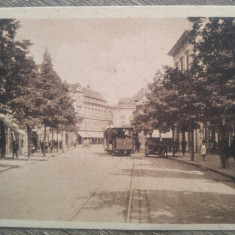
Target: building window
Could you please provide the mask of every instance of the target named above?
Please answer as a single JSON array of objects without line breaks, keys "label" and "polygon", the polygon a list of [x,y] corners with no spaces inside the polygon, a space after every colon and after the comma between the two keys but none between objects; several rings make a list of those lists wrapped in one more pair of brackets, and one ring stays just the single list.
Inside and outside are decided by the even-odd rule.
[{"label": "building window", "polygon": [[177,61],[175,64],[175,68],[179,69],[179,66]]},{"label": "building window", "polygon": [[189,56],[187,52],[186,57],[186,69],[189,70]]},{"label": "building window", "polygon": [[183,71],[184,71],[184,67],[183,58],[182,56],[180,59],[180,70]]}]

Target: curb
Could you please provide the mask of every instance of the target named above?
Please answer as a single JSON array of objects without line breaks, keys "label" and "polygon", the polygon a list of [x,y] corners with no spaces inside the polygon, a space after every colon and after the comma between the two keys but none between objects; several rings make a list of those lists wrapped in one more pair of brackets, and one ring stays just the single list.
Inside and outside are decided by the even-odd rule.
[{"label": "curb", "polygon": [[176,159],[171,157],[167,159],[175,161],[177,161],[184,164],[195,166],[199,168],[203,168],[209,170],[213,172],[229,178],[233,181],[235,182],[235,176],[230,175],[219,171],[215,169],[209,167],[203,166],[200,164],[191,162],[187,162],[183,160],[179,159]]},{"label": "curb", "polygon": [[[75,149],[73,148],[67,148],[69,149],[64,149],[66,150],[62,151],[51,153],[47,153],[45,157],[41,156],[42,155],[36,157],[41,157],[46,158],[55,157],[69,151]],[[31,158],[37,156],[35,155],[34,155],[29,158]]]}]

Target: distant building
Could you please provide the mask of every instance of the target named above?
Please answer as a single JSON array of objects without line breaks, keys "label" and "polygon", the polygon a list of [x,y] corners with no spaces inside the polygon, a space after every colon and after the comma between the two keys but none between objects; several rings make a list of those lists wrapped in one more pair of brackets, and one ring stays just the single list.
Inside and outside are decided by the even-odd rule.
[{"label": "distant building", "polygon": [[130,125],[133,117],[133,113],[136,109],[136,105],[139,101],[143,99],[145,94],[144,88],[142,88],[135,96],[127,98],[120,98],[118,104],[113,107],[113,125],[116,126],[123,126]]},{"label": "distant building", "polygon": [[101,143],[103,139],[103,131],[112,124],[113,120],[112,109],[107,103],[107,102],[100,93],[88,87],[87,88],[83,87],[79,84],[70,85],[70,90],[71,96],[74,102],[74,106],[78,121],[78,143],[82,143],[84,139],[90,139],[92,143]]}]

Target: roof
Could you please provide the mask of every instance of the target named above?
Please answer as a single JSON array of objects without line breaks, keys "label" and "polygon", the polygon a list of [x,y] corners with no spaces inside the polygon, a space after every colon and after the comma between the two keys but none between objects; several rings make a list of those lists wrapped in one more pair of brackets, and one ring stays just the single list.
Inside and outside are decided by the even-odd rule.
[{"label": "roof", "polygon": [[143,99],[145,94],[144,95],[145,92],[143,87],[135,96],[133,96],[132,100],[133,98],[133,101],[137,102],[135,101],[139,101]]},{"label": "roof", "polygon": [[132,97],[128,97],[122,98],[119,99],[119,104],[124,104],[122,103],[126,104],[129,104],[134,103],[143,99],[144,97],[144,88],[142,88],[137,94]]},{"label": "roof", "polygon": [[119,99],[119,103],[132,103],[133,102],[132,98],[127,97],[125,98],[121,98]]},{"label": "roof", "polygon": [[178,40],[174,45],[170,51],[169,51],[168,55],[173,56],[174,56],[181,47],[181,44],[189,40],[190,34],[189,36],[189,31],[187,30],[188,31],[184,31],[184,32]]},{"label": "roof", "polygon": [[89,88],[84,88],[84,87],[82,88],[84,96],[87,97],[100,100],[105,101],[106,101],[100,93]]},{"label": "roof", "polygon": [[75,84],[68,84],[69,88],[71,92],[76,92],[78,87],[82,86],[78,83]]}]

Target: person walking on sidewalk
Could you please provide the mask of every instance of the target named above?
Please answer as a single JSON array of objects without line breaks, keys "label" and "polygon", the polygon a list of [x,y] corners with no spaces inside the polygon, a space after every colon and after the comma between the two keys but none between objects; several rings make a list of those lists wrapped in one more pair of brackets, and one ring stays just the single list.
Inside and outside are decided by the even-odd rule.
[{"label": "person walking on sidewalk", "polygon": [[234,160],[235,163],[235,136],[233,136],[232,139],[230,147],[230,154],[232,158],[233,156]]},{"label": "person walking on sidewalk", "polygon": [[223,138],[225,139],[221,139],[219,145],[219,152],[221,163],[221,168],[226,168],[228,167],[228,163],[229,151],[228,143],[227,139]]},{"label": "person walking on sidewalk", "polygon": [[202,154],[203,161],[205,161],[206,155],[207,153],[205,140],[203,140],[201,148],[201,156]]},{"label": "person walking on sidewalk", "polygon": [[187,144],[186,140],[182,140],[181,143],[183,156],[185,153],[185,152]]},{"label": "person walking on sidewalk", "polygon": [[17,160],[18,158],[18,143],[14,140],[12,144],[13,151],[13,155],[12,157],[14,160],[14,155],[16,155]]}]

